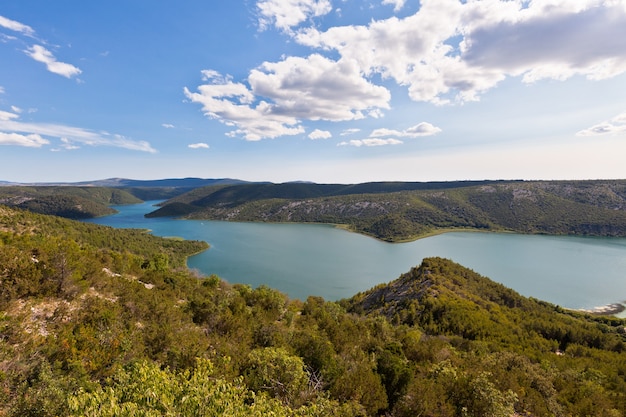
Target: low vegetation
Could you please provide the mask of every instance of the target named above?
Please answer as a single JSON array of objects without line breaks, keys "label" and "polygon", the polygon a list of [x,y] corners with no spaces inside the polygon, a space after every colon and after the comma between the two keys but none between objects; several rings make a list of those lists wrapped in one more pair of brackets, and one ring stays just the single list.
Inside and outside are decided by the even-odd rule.
[{"label": "low vegetation", "polygon": [[614,317],[586,315],[524,297],[447,259],[431,258],[394,281],[340,302],[329,302],[315,296],[304,300],[290,299],[274,289],[226,283],[215,276],[201,277],[184,267],[184,258],[207,247],[203,243],[158,238],[137,230],[118,230],[0,206],[0,416],[203,416],[207,415],[346,416],[618,416],[626,414],[625,321]]}]

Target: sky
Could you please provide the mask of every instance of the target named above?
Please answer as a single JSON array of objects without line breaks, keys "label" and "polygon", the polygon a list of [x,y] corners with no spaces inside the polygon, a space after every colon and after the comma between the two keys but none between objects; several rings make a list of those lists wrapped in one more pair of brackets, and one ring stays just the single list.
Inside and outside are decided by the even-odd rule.
[{"label": "sky", "polygon": [[371,181],[429,181],[507,179],[545,180],[626,178],[626,0],[212,0],[108,0],[3,0],[0,4],[0,182],[74,182],[109,178],[152,179],[193,177],[282,182],[355,183]]}]

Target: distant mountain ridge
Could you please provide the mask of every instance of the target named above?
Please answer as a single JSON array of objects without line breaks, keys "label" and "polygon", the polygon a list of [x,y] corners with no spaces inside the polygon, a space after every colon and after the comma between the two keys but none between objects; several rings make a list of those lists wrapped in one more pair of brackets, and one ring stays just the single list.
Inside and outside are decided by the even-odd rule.
[{"label": "distant mountain ridge", "polygon": [[4,181],[0,181],[0,186],[74,186],[85,187],[89,186],[100,187],[129,188],[127,187],[174,187],[193,188],[213,185],[242,184],[248,182],[241,180],[228,178],[210,179],[191,177],[183,178],[171,178],[152,180],[139,180],[123,178],[112,178],[90,181],[68,182],[46,182],[20,183]]}]

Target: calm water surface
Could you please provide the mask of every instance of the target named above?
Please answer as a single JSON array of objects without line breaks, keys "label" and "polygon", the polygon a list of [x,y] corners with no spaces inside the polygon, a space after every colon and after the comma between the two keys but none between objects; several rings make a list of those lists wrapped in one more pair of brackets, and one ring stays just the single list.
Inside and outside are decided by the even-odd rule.
[{"label": "calm water surface", "polygon": [[325,225],[299,224],[243,223],[198,220],[177,220],[169,218],[145,219],[142,214],[152,211],[155,201],[141,204],[115,207],[121,213],[89,221],[116,227],[148,228],[157,236],[176,236],[208,242],[212,246],[209,250],[188,259],[188,266],[199,270],[206,275],[215,274],[232,283],[244,283],[256,287],[263,284],[286,293],[291,297],[303,299],[310,295],[318,295],[330,300],[348,297],[380,283],[389,282],[430,256],[449,258],[520,293],[570,308],[590,308],[626,300],[626,238],[594,238],[485,233],[448,233],[407,243],[391,244]]}]

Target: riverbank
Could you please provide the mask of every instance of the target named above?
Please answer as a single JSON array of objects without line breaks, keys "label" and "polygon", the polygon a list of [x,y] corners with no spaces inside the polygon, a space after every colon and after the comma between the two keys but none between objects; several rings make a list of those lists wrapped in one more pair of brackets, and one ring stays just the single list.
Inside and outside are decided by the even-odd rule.
[{"label": "riverbank", "polygon": [[601,238],[583,239],[570,236],[529,235],[512,232],[497,233],[493,230],[462,228],[433,229],[414,238],[411,242],[391,245],[336,223],[291,223],[208,221],[165,219],[147,219],[142,216],[152,207],[147,204],[118,207],[120,214],[91,221],[111,226],[150,229],[157,235],[210,242],[211,248],[188,258],[186,264],[208,276],[215,274],[229,282],[247,284],[254,287],[264,284],[284,292],[294,298],[305,299],[310,295],[321,296],[330,301],[345,298],[395,278],[419,263],[424,257],[437,256],[451,259],[524,295],[544,300],[571,309],[589,308],[620,301],[626,293],[626,283],[623,279],[623,263],[626,259],[626,240]]},{"label": "riverbank", "polygon": [[[403,238],[398,238],[390,240],[385,240],[371,234],[368,234],[358,230],[347,224],[331,224],[333,227],[376,239],[376,240],[388,243],[408,243],[448,233],[461,232],[466,233],[505,233],[522,234],[524,233],[506,230],[492,229],[462,228],[463,227],[455,228],[447,228],[433,229],[423,233]],[[312,223],[301,222],[298,224],[310,224]],[[283,222],[293,224],[298,222]]]},{"label": "riverbank", "polygon": [[626,311],[626,305],[622,303],[613,303],[605,306],[601,306],[590,309],[582,309],[576,310],[583,312],[595,315],[612,315],[616,316]]}]

